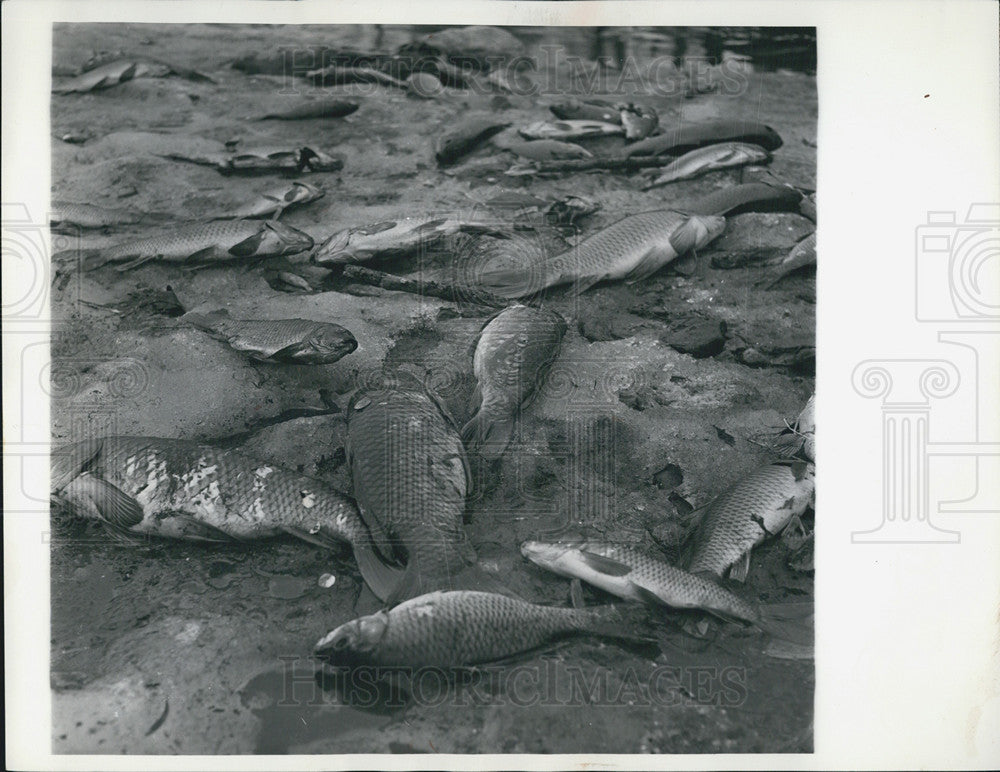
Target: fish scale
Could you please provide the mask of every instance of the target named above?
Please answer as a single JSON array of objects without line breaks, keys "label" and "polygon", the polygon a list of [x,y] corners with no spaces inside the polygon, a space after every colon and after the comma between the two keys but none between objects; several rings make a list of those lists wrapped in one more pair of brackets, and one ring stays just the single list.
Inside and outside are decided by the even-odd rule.
[{"label": "fish scale", "polygon": [[500,458],[509,443],[519,411],[533,396],[558,353],[566,327],[565,321],[556,313],[516,304],[495,315],[480,332],[474,356],[473,368],[478,384],[479,404],[474,404],[475,414],[462,430],[462,437],[470,451],[477,448],[485,459]]},{"label": "fish scale", "polygon": [[692,573],[703,572],[721,576],[755,546],[771,535],[777,534],[795,517],[803,513],[813,498],[815,467],[804,462],[779,461],[759,468],[736,484],[733,488],[719,496],[708,505],[697,528],[691,544],[688,568]]},{"label": "fish scale", "polygon": [[73,482],[85,473],[109,483],[142,505],[143,519],[129,528],[132,533],[183,538],[194,535],[191,522],[176,515],[187,515],[215,530],[240,540],[276,536],[288,527],[329,536],[360,545],[370,540],[353,502],[318,481],[256,459],[236,450],[223,450],[183,440],[142,437],[110,437],[102,440],[78,443],[59,453],[53,478],[53,489],[73,497]]},{"label": "fish scale", "polygon": [[468,464],[460,437],[436,401],[424,392],[396,389],[358,392],[348,407],[346,449],[353,480],[354,494],[366,522],[372,530],[382,530],[406,555],[408,577],[403,578],[407,597],[421,593],[421,588],[438,589],[475,560],[475,554],[465,535],[462,525],[469,479]]},{"label": "fish scale", "polygon": [[[670,565],[639,550],[625,545],[586,541],[577,543],[549,544],[538,542],[527,542],[522,547],[522,553],[534,562],[561,575],[581,579],[622,598],[647,601],[653,596],[661,602],[675,608],[700,608],[751,622],[756,621],[759,616],[755,607],[714,582]],[[630,569],[627,573],[615,573],[588,566],[587,561],[588,554],[608,559]]]},{"label": "fish scale", "polygon": [[334,362],[357,349],[357,341],[349,331],[339,325],[302,319],[246,320],[232,318],[224,310],[206,314],[187,313],[181,319],[224,341],[237,350],[245,352],[260,360],[310,364],[326,364]]},{"label": "fish scale", "polygon": [[588,238],[577,246],[545,260],[539,265],[515,270],[485,271],[482,277],[483,284],[502,297],[523,297],[560,284],[572,282],[582,291],[602,280],[625,279],[636,281],[652,274],[683,253],[702,246],[721,234],[725,224],[724,217],[691,215],[672,210],[656,210],[628,216]]},{"label": "fish scale", "polygon": [[170,262],[184,262],[195,256],[201,261],[218,260],[232,260],[238,258],[260,258],[300,252],[313,247],[312,239],[306,234],[282,223],[241,220],[217,220],[178,227],[156,236],[111,247],[84,251],[85,257],[84,267],[90,269],[106,263],[133,260],[127,267],[133,267],[149,260],[160,260]]},{"label": "fish scale", "polygon": [[326,658],[334,665],[351,666],[366,665],[386,667],[443,667],[472,665],[494,661],[536,648],[557,638],[580,633],[589,633],[625,638],[639,637],[623,628],[617,629],[608,623],[610,615],[604,610],[580,610],[541,606],[498,594],[466,591],[430,593],[410,600],[391,609],[341,625],[317,643],[315,653]]}]

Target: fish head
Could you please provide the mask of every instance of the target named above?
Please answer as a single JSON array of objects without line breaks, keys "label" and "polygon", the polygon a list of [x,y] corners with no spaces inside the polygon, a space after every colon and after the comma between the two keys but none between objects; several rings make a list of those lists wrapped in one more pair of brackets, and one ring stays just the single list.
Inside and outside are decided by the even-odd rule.
[{"label": "fish head", "polygon": [[350,666],[366,662],[369,656],[378,646],[385,634],[389,624],[387,612],[379,612],[341,625],[322,638],[314,647],[314,654],[324,659],[334,666]]},{"label": "fish head", "polygon": [[344,264],[352,261],[346,251],[351,239],[351,229],[345,229],[330,236],[315,250],[311,257],[312,262],[324,265]]},{"label": "fish head", "polygon": [[278,221],[267,221],[262,224],[261,241],[255,252],[257,256],[295,254],[311,249],[315,243],[308,234]]},{"label": "fish head", "polygon": [[285,204],[300,203],[304,203],[313,201],[323,197],[325,193],[322,189],[304,182],[294,182],[291,187],[284,195],[283,200]]},{"label": "fish head", "polygon": [[565,539],[557,542],[529,541],[523,542],[520,549],[523,557],[540,566],[554,572],[569,576],[575,575],[567,570],[572,557],[583,543],[583,539]]},{"label": "fish head", "polygon": [[697,249],[709,243],[722,234],[725,228],[725,217],[713,215],[692,215],[686,220],[670,235],[669,240],[671,245],[678,255],[682,255],[692,250]]},{"label": "fish head", "polygon": [[357,341],[351,333],[344,328],[333,325],[323,325],[310,334],[306,340],[307,345],[313,354],[320,354],[324,358],[333,361],[349,354],[356,350],[358,345]]}]

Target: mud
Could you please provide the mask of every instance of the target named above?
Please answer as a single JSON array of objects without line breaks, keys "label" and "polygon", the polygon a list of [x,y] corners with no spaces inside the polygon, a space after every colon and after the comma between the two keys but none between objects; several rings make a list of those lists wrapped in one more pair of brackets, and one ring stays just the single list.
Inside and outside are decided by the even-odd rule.
[{"label": "mud", "polygon": [[[340,555],[283,539],[246,548],[155,543],[135,548],[116,547],[97,529],[59,519],[52,524],[52,639],[53,751],[78,753],[607,752],[633,753],[802,752],[810,750],[814,663],[768,656],[762,634],[712,623],[696,638],[702,615],[665,613],[660,646],[637,648],[579,640],[452,685],[427,681],[365,695],[316,671],[310,648],[328,629],[376,607],[346,550]],[[578,297],[555,291],[543,302],[570,322],[561,354],[503,461],[488,468],[479,464],[466,527],[484,565],[532,601],[565,603],[569,586],[521,559],[519,542],[575,529],[672,553],[692,523],[691,511],[771,456],[761,439],[797,414],[813,389],[815,279],[807,273],[762,290],[769,266],[813,226],[798,214],[752,213],[731,217],[724,235],[694,260],[634,285],[601,285]],[[174,77],[137,79],[101,92],[52,96],[53,198],[195,218],[250,202],[276,178],[225,177],[212,168],[163,159],[158,153],[239,139],[244,146],[301,143],[344,156],[343,171],[302,177],[327,189],[324,199],[287,212],[281,219],[320,240],[342,227],[428,212],[468,212],[503,189],[551,199],[570,193],[595,199],[602,207],[572,230],[538,236],[545,251],[574,241],[629,213],[662,207],[753,178],[754,170],[725,171],[643,193],[644,176],[601,172],[534,179],[475,172],[514,163],[500,148],[524,124],[549,118],[547,105],[585,87],[571,72],[590,65],[540,59],[538,80],[559,72],[562,92],[529,96],[446,90],[438,99],[412,99],[399,89],[361,84],[319,88],[278,75],[246,74],[228,65],[239,57],[283,45],[394,49],[412,37],[404,28],[79,25],[57,27],[53,44],[56,71],[71,73],[96,50],[146,53],[210,74],[216,85]],[[350,390],[387,368],[407,369],[439,393],[460,423],[468,419],[473,384],[471,343],[490,309],[355,285],[297,295],[273,290],[263,269],[225,266],[196,271],[151,264],[132,272],[72,272],[53,288],[52,411],[55,440],[111,432],[239,443],[256,454],[350,491],[338,414],[312,415],[326,408],[321,389],[343,406]],[[746,69],[740,93],[648,97],[663,125],[716,118],[761,119],[784,137],[769,170],[784,181],[815,190],[816,84],[811,74]],[[341,324],[358,338],[358,350],[329,366],[258,364],[177,320],[172,297],[186,310],[226,307],[235,318],[307,318]],[[813,579],[786,567],[789,550],[779,539],[756,552],[742,596],[755,601],[810,600]],[[493,115],[513,125],[444,174],[434,159],[433,139],[472,111]],[[306,95],[357,100],[361,108],[342,119],[255,122],[250,118],[292,106]],[[456,259],[450,244],[424,254],[372,266],[413,276],[447,269]],[[144,233],[142,224],[110,232],[54,236],[56,249],[114,243]],[[516,30],[531,50],[560,38],[550,31]],[[579,141],[596,154],[622,147],[621,137]],[[323,281],[298,255],[281,264]],[[561,31],[570,50],[583,50],[583,32]],[[337,578],[328,589],[317,580],[328,572]],[[586,589],[590,603],[609,599]]]}]

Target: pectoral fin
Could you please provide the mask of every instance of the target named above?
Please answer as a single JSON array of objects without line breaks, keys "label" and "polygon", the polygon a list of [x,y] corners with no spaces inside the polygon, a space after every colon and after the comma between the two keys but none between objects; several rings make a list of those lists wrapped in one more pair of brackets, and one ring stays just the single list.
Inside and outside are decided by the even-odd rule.
[{"label": "pectoral fin", "polygon": [[739,560],[730,567],[729,572],[729,578],[735,581],[741,582],[745,582],[747,576],[749,571],[750,563],[751,551],[747,550]]},{"label": "pectoral fin", "polygon": [[591,552],[581,551],[580,556],[585,565],[598,572],[610,576],[625,576],[633,572],[631,567],[613,559],[602,556]]},{"label": "pectoral fin", "polygon": [[669,246],[652,246],[641,258],[635,266],[623,277],[626,283],[632,284],[647,278],[668,264],[682,252]]},{"label": "pectoral fin", "polygon": [[236,257],[249,257],[255,255],[265,236],[264,229],[250,237],[229,248],[228,253]]},{"label": "pectoral fin", "polygon": [[103,520],[116,529],[126,530],[140,523],[143,519],[143,513],[141,505],[134,499],[112,484],[101,478],[86,474],[77,479],[79,484],[93,504]]},{"label": "pectoral fin", "polygon": [[660,597],[648,589],[633,582],[629,582],[629,588],[633,596],[637,599],[649,605],[658,606],[662,606],[667,605]]}]

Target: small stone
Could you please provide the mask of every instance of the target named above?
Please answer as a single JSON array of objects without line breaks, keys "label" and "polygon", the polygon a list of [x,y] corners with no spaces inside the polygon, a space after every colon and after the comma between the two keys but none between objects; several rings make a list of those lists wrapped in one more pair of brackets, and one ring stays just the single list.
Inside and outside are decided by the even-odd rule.
[{"label": "small stone", "polygon": [[725,345],[726,335],[726,326],[724,322],[694,315],[677,318],[671,322],[667,331],[660,336],[662,341],[681,353],[688,354],[695,358],[707,358],[721,353]]},{"label": "small stone", "polygon": [[323,588],[329,588],[333,586],[336,582],[336,578],[333,574],[325,573],[319,577],[318,585]]}]

